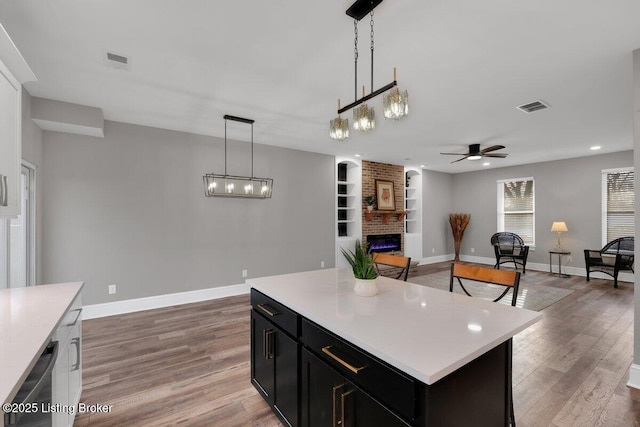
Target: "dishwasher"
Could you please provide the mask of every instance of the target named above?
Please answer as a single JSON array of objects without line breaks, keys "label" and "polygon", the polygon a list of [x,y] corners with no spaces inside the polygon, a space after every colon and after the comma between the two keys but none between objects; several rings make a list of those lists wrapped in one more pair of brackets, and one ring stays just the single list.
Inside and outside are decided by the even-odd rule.
[{"label": "dishwasher", "polygon": [[58,341],[52,341],[45,349],[21,387],[17,393],[12,403],[12,412],[5,413],[4,418],[5,426],[18,427],[45,427],[52,426],[52,414],[49,409],[52,402],[52,371],[57,358],[58,348]]}]

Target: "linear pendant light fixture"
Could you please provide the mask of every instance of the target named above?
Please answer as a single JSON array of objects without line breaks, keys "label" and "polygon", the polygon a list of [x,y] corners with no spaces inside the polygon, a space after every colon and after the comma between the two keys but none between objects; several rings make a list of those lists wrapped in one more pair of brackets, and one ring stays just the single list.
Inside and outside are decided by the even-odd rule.
[{"label": "linear pendant light fixture", "polygon": [[[340,114],[355,107],[353,121],[354,130],[367,131],[375,129],[375,113],[373,108],[368,106],[365,102],[391,89],[390,93],[384,97],[384,117],[396,120],[408,114],[408,95],[407,91],[400,92],[397,88],[396,71],[394,67],[394,81],[374,91],[373,87],[374,55],[374,29],[373,10],[384,0],[357,0],[347,9],[346,14],[354,19],[354,66],[355,72],[354,95],[355,101],[341,109],[338,101],[338,117],[330,121],[330,137],[334,139],[343,140],[348,137],[348,120],[341,118]],[[357,23],[369,13],[371,17],[370,23],[371,53],[371,94],[365,95],[364,85],[362,98],[357,99],[357,89],[358,37]]]},{"label": "linear pendant light fixture", "polygon": [[[253,176],[253,126],[254,120],[228,115],[225,115],[225,170],[224,175],[211,173],[205,174],[203,178],[204,182],[205,197],[232,197],[256,199],[262,199],[271,198],[273,183],[273,179],[269,178],[258,178]],[[237,121],[251,125],[251,177],[227,175],[227,120]]]}]

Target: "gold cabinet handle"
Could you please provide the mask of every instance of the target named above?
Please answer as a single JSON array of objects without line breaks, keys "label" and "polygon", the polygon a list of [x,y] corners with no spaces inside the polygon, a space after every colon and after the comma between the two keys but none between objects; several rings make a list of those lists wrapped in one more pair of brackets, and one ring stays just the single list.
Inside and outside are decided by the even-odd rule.
[{"label": "gold cabinet handle", "polygon": [[341,394],[341,412],[340,425],[344,427],[346,426],[345,419],[345,409],[346,397],[353,393],[354,391],[353,389]]},{"label": "gold cabinet handle", "polygon": [[274,308],[271,307],[267,305],[269,304],[258,304],[258,306],[257,307],[267,314],[272,317],[279,315],[280,313],[272,309]]},{"label": "gold cabinet handle", "polygon": [[322,352],[326,354],[334,360],[352,372],[357,374],[368,366],[365,365],[359,367],[356,367],[345,361],[336,355],[331,351],[332,346],[326,346],[322,348]]},{"label": "gold cabinet handle", "polygon": [[263,329],[263,356],[268,360],[273,358],[272,339],[272,337],[274,333],[273,329]]},{"label": "gold cabinet handle", "polygon": [[[337,421],[337,402],[336,393],[337,391],[345,386],[345,384],[341,384],[341,385],[334,386],[332,390],[332,427],[337,427],[341,426],[341,421]],[[344,409],[342,407],[341,413],[344,414],[344,413]]]}]

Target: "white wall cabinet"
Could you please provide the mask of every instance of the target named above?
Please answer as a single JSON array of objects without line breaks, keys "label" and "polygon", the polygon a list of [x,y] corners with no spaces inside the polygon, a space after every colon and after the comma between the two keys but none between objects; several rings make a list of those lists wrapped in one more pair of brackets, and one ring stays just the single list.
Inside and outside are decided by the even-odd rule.
[{"label": "white wall cabinet", "polygon": [[53,413],[53,427],[68,427],[72,426],[78,406],[82,389],[82,312],[81,295],[79,294],[72,304],[55,333],[54,340],[58,340],[58,357],[52,373],[52,381],[53,385],[52,398],[52,404],[65,408],[75,407],[75,411],[58,411]]},{"label": "white wall cabinet", "polygon": [[16,218],[20,213],[20,201],[21,187],[20,183],[21,159],[21,85],[1,60],[0,62],[0,218]]}]

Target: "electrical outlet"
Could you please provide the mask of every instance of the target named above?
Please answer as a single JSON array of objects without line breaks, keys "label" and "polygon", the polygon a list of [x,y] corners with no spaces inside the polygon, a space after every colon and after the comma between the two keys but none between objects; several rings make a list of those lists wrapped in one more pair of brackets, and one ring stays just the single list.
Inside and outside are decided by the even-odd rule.
[{"label": "electrical outlet", "polygon": [[323,261],[322,260],[320,264],[321,268],[325,268],[325,262]]},{"label": "electrical outlet", "polygon": [[242,276],[243,278],[247,278],[248,274],[248,273],[247,269],[243,269],[242,272]]},{"label": "electrical outlet", "polygon": [[109,285],[108,286],[108,294],[116,294],[117,290],[117,285],[115,284],[111,284]]},{"label": "electrical outlet", "polygon": [[475,252],[475,248],[471,248],[470,250],[472,254],[473,253]]},{"label": "electrical outlet", "polygon": [[436,254],[435,253],[435,248],[432,248],[432,253]]}]

